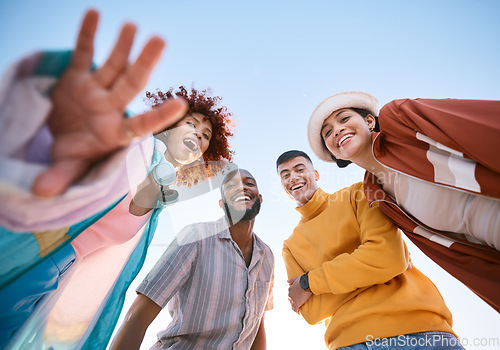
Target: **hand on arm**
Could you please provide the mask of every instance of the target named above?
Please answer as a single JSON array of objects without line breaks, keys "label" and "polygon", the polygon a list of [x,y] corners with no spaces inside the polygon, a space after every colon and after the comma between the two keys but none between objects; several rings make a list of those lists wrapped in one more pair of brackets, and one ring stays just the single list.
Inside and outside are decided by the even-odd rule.
[{"label": "hand on arm", "polygon": [[312,295],[312,292],[304,290],[300,285],[300,277],[302,276],[297,276],[287,281],[289,284],[289,291],[288,295],[290,304],[291,304],[292,310],[298,313],[303,304],[307,302]]},{"label": "hand on arm", "polygon": [[145,334],[148,327],[161,310],[161,307],[145,296],[141,294],[139,294],[126,314],[124,322],[118,331],[111,345],[110,350],[135,350],[139,349]]},{"label": "hand on arm", "polygon": [[153,37],[145,45],[135,62],[129,64],[129,57],[136,30],[134,24],[125,24],[115,45],[106,63],[100,68],[92,72],[93,43],[98,21],[98,12],[91,10],[86,13],[69,66],[52,90],[51,97],[53,106],[48,119],[48,125],[54,139],[51,152],[52,165],[35,180],[33,187],[33,193],[40,196],[50,197],[63,193],[69,186],[87,173],[91,167],[117,150],[128,145],[134,137],[139,137],[165,128],[173,124],[185,114],[187,106],[185,101],[178,99],[171,100],[154,109],[132,118],[125,118],[124,113],[127,105],[144,87],[154,67],[159,60],[165,44],[161,38]]}]

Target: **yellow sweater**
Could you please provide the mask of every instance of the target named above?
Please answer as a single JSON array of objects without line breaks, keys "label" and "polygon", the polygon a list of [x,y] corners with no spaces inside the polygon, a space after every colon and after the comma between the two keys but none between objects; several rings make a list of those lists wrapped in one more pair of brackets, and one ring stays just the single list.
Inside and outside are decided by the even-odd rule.
[{"label": "yellow sweater", "polygon": [[283,256],[289,279],[309,271],[309,283],[313,296],[300,308],[300,313],[309,324],[316,324],[324,320],[327,326],[325,341],[330,350],[375,339],[427,331],[442,331],[452,333],[452,316],[435,285],[415,267],[408,269],[409,254],[400,232],[379,209],[377,204],[370,208],[363,192],[363,183],[358,183],[330,195],[319,189],[307,204],[297,209],[303,217],[291,236],[284,242]]}]

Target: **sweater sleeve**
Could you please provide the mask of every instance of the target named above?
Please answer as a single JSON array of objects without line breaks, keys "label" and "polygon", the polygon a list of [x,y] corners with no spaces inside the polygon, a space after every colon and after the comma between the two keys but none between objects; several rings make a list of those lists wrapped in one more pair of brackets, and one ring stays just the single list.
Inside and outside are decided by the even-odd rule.
[{"label": "sweater sleeve", "polygon": [[350,253],[343,253],[337,256],[333,260],[324,262],[320,267],[309,272],[310,289],[315,294],[329,293],[338,294],[351,292],[357,289],[383,283],[404,272],[408,268],[409,255],[400,232],[392,223],[379,209],[377,203],[370,207],[362,191],[352,191],[350,199],[359,225],[360,246]]},{"label": "sweater sleeve", "polygon": [[[336,295],[329,293],[321,294],[317,295],[313,294],[303,306],[299,310],[301,315],[309,324],[314,325],[322,322],[333,315],[340,306],[357,295],[365,289],[361,288],[352,293],[345,293],[340,295]],[[288,279],[301,275],[305,272],[293,256],[293,255],[287,246],[285,241],[282,253],[287,273]]]},{"label": "sweater sleeve", "polygon": [[287,278],[290,279],[296,277],[305,273],[305,272],[296,260],[285,242],[283,247],[282,254],[285,266],[287,273]]}]

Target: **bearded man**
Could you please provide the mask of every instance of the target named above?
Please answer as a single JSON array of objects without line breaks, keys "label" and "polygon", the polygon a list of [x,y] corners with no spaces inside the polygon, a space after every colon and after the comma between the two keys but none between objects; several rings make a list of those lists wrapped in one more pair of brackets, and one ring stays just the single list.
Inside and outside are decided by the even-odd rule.
[{"label": "bearded man", "polygon": [[253,231],[254,221],[259,212],[262,199],[255,179],[247,170],[239,169],[228,173],[222,181],[220,206],[226,214],[217,221],[188,225],[178,234],[149,274],[137,289],[138,294],[113,342],[111,349],[139,349],[148,327],[162,309],[168,304],[172,320],[166,329],[158,334],[158,341],[151,349],[266,349],[266,339],[264,325],[264,312],[273,308],[272,290],[274,274],[274,258],[271,250]]}]

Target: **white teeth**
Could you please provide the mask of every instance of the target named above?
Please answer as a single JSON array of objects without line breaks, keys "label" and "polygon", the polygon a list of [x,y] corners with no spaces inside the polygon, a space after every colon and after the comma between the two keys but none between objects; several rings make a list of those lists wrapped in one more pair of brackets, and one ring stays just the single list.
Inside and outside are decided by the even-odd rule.
[{"label": "white teeth", "polygon": [[344,141],[352,137],[354,135],[350,134],[346,134],[348,135],[344,135],[338,142],[338,146],[341,146]]},{"label": "white teeth", "polygon": [[294,190],[296,190],[302,188],[304,185],[305,184],[298,184],[291,187],[292,192]]},{"label": "white teeth", "polygon": [[235,199],[235,202],[246,201],[250,201],[251,199],[252,198],[248,195],[242,195],[244,196],[240,196]]}]

